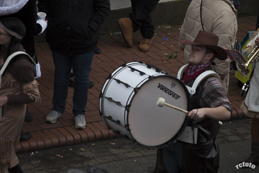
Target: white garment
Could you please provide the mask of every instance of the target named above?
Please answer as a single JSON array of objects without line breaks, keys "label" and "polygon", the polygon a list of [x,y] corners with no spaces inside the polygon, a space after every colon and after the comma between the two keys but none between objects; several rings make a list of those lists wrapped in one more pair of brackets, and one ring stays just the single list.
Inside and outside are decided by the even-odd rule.
[{"label": "white garment", "polygon": [[15,13],[22,9],[27,3],[30,0],[0,0],[0,16],[3,16]]},{"label": "white garment", "polygon": [[259,61],[257,61],[255,67],[252,78],[251,78],[250,82],[250,86],[249,90],[245,99],[245,103],[248,108],[249,111],[255,112],[259,113],[259,92],[258,88],[259,84]]}]

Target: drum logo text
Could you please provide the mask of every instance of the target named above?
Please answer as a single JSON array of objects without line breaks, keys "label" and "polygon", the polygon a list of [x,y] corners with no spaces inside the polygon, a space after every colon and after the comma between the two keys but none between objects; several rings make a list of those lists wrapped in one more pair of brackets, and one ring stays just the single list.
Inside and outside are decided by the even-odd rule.
[{"label": "drum logo text", "polygon": [[159,89],[171,96],[176,99],[176,100],[180,98],[181,97],[174,92],[166,87],[160,83],[159,82],[158,87]]}]

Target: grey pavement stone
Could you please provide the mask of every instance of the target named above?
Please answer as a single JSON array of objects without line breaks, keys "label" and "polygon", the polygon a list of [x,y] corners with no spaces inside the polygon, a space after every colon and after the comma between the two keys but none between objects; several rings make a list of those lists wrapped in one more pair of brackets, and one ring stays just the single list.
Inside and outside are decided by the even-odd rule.
[{"label": "grey pavement stone", "polygon": [[[85,168],[89,166],[90,165],[98,165],[98,162],[96,160],[92,159],[90,160],[84,160],[83,163],[83,167],[85,167]],[[71,167],[69,168],[74,168],[72,167]]]},{"label": "grey pavement stone", "polygon": [[126,156],[131,157],[138,157],[143,156],[141,153],[137,152],[133,152],[135,151],[131,152],[125,153]]},{"label": "grey pavement stone", "polygon": [[236,128],[236,131],[240,134],[250,133],[251,131],[249,128],[245,127],[240,127]]},{"label": "grey pavement stone", "polygon": [[124,149],[109,149],[110,153],[114,154],[118,154],[128,152]]},{"label": "grey pavement stone", "polygon": [[228,135],[227,140],[231,142],[233,141],[237,141],[242,140],[241,138],[235,135],[231,136],[229,136]]},{"label": "grey pavement stone", "polygon": [[121,153],[119,154],[109,156],[113,159],[111,160],[116,160],[114,161],[119,160],[126,160],[128,157],[124,154]]},{"label": "grey pavement stone", "polygon": [[94,159],[99,163],[103,163],[112,162],[113,161],[111,157],[110,156],[107,156],[103,157],[99,157]]},{"label": "grey pavement stone", "polygon": [[246,133],[248,134],[241,134],[238,136],[242,139],[251,139],[251,133]]},{"label": "grey pavement stone", "polygon": [[223,133],[225,135],[235,135],[237,132],[233,129],[222,129],[221,128],[220,133]]},{"label": "grey pavement stone", "polygon": [[152,150],[144,149],[146,150],[141,150],[140,153],[142,153],[144,155],[152,155],[156,154],[156,150]]}]

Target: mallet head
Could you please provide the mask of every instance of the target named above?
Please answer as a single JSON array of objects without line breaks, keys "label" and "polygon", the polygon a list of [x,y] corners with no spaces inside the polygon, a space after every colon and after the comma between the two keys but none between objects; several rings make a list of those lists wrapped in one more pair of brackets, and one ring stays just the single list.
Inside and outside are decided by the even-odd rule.
[{"label": "mallet head", "polygon": [[157,101],[157,105],[161,107],[163,107],[165,103],[165,99],[161,97],[159,97]]}]

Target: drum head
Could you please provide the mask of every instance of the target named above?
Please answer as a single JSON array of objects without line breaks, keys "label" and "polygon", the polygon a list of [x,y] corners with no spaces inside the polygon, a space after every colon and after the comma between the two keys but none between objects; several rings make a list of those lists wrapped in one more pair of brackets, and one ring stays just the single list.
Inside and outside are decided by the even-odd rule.
[{"label": "drum head", "polygon": [[150,80],[149,80],[142,85],[139,91],[135,95],[132,100],[130,106],[128,119],[129,129],[132,136],[139,144],[146,147],[155,148],[163,147],[167,143],[177,138],[183,130],[186,124],[187,118],[186,113],[181,112],[178,110],[165,106],[161,107],[157,106],[157,101],[160,96],[165,99],[166,103],[173,105],[188,111],[189,107],[189,94],[184,84],[176,78],[169,76],[158,76]]}]

